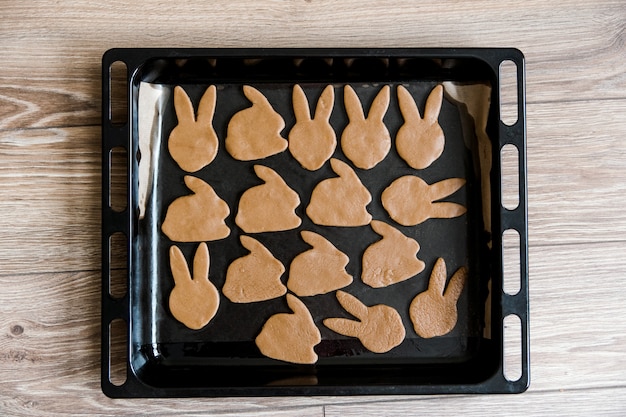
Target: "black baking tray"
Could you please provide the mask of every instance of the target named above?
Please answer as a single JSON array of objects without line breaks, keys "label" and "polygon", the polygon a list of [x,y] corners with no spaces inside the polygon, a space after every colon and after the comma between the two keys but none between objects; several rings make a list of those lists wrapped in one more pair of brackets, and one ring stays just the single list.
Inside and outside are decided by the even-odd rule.
[{"label": "black baking tray", "polygon": [[[111,49],[103,55],[102,322],[102,390],[109,397],[153,397],[487,393],[520,393],[529,386],[528,289],[524,57],[517,49]],[[247,253],[238,241],[245,233],[234,224],[238,201],[244,190],[261,183],[252,168],[259,163],[277,170],[302,199],[296,211],[303,223],[291,231],[251,234],[262,243],[287,267],[295,255],[309,248],[299,236],[306,229],[323,235],[351,258],[346,269],[355,279],[345,290],[369,305],[384,303],[398,310],[406,327],[406,340],[386,354],[371,353],[356,339],[338,335],[321,324],[325,317],[347,317],[333,293],[302,298],[323,337],[315,349],[320,359],[313,365],[298,365],[266,358],[253,343],[264,322],[273,314],[289,312],[284,296],[257,303],[236,304],[221,296],[218,313],[206,327],[192,331],[174,319],[166,301],[173,284],[168,258],[169,246],[177,244],[190,264],[199,242],[173,242],[160,230],[167,207],[175,198],[191,193],[182,180],[189,174],[209,182],[231,209],[225,221],[231,232],[227,238],[207,243],[211,253],[210,278],[219,291],[224,283],[224,273],[229,263]],[[425,270],[407,281],[376,290],[360,282],[360,258],[366,246],[380,239],[369,226],[331,227],[315,225],[304,213],[313,187],[323,179],[334,176],[327,162],[319,171],[305,171],[287,150],[262,161],[235,161],[223,148],[229,117],[250,105],[241,90],[247,84],[262,92],[285,121],[284,139],[295,122],[290,95],[295,84],[302,85],[312,109],[324,86],[333,85],[336,103],[330,121],[339,139],[347,121],[342,99],[344,85],[352,86],[366,109],[382,86],[391,86],[391,100],[384,120],[393,141],[402,122],[395,91],[400,84],[408,89],[421,110],[432,87],[443,83],[446,89],[439,120],[447,140],[443,155],[428,168],[416,171],[401,161],[393,145],[387,157],[370,171],[353,168],[374,199],[367,208],[374,219],[386,221],[420,243],[419,259],[425,261]],[[174,86],[183,86],[195,107],[209,85],[217,85],[217,102],[213,122],[219,141],[218,155],[210,165],[192,174],[182,171],[167,152],[167,137],[177,123],[171,94]],[[415,173],[429,183],[452,177],[465,178],[466,185],[447,199],[467,206],[466,214],[452,219],[432,219],[415,226],[402,226],[392,221],[380,202],[381,191],[396,177]],[[445,258],[449,276],[462,265],[468,267],[468,281],[457,304],[459,315],[456,327],[445,336],[426,339],[418,336],[411,326],[407,310],[412,297],[425,290],[436,258]],[[501,148],[508,144],[518,148],[519,205],[511,211],[501,206]],[[520,318],[521,377],[513,382],[504,377],[503,319],[511,314]],[[503,232],[513,229],[520,235],[520,290],[512,296],[503,291]],[[511,60],[517,67],[517,122],[510,126],[500,121],[500,64]],[[122,319],[126,329],[126,382],[117,386],[110,381],[111,322]],[[127,68],[127,120],[118,125],[111,121],[111,66],[120,60]],[[110,295],[112,263],[111,235],[122,233],[126,240],[127,260],[126,292],[122,297]],[[111,156],[114,149],[124,149],[128,155],[125,190],[128,204],[121,212],[111,208],[112,179]],[[451,86],[480,86],[486,111],[485,141],[479,146],[479,130],[468,104],[448,94]],[[139,145],[141,133],[151,132],[151,156]],[[350,164],[338,143],[333,157]],[[143,102],[140,91],[151,91],[155,100]]]}]

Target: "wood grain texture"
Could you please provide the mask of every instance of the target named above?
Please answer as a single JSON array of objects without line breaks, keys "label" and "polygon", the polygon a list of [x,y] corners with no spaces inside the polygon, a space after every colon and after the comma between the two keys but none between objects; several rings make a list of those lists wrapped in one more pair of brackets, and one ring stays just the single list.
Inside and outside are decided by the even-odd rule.
[{"label": "wood grain texture", "polygon": [[[141,3],[37,0],[30,2],[10,0],[0,3],[0,235],[0,415],[17,416],[124,415],[366,416],[427,414],[480,416],[487,415],[626,415],[626,292],[621,290],[626,262],[626,106],[626,4],[622,1],[538,1],[400,1],[262,0],[169,2],[150,0]],[[99,385],[100,325],[100,207],[101,203],[100,68],[102,54],[111,47],[390,47],[518,47],[526,56],[527,97],[531,336],[531,388],[526,394],[511,396],[322,397],[113,400],[102,395]],[[506,177],[516,172],[507,165]]]}]

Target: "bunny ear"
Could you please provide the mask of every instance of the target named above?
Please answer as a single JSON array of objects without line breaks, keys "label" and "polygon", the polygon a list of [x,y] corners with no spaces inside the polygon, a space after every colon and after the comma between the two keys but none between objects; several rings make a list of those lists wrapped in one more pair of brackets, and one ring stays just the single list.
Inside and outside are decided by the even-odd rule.
[{"label": "bunny ear", "polygon": [[209,252],[206,243],[202,242],[198,247],[195,254],[194,258],[193,269],[193,280],[208,280],[210,261]]},{"label": "bunny ear", "polygon": [[460,204],[449,202],[438,202],[432,204],[430,209],[429,218],[436,218],[445,219],[454,218],[463,215],[467,211],[466,207]]},{"label": "bunny ear", "polygon": [[399,105],[400,110],[404,120],[407,121],[421,120],[421,116],[417,106],[413,98],[409,92],[406,88],[400,85],[397,89],[397,93]]},{"label": "bunny ear", "polygon": [[265,182],[267,183],[278,178],[280,180],[279,176],[275,171],[268,167],[261,165],[254,165],[254,170],[256,175]]},{"label": "bunny ear", "polygon": [[428,288],[428,292],[441,296],[443,295],[447,277],[446,266],[445,262],[443,258],[438,258],[434,266],[430,276]]},{"label": "bunny ear", "polygon": [[337,299],[345,310],[360,320],[364,318],[368,315],[368,311],[367,307],[359,300],[354,296],[346,292],[342,291],[337,291],[336,294]]},{"label": "bunny ear", "polygon": [[328,85],[321,94],[316,107],[315,115],[315,119],[319,119],[323,120],[328,121],[332,112],[334,104],[334,90],[332,85]]},{"label": "bunny ear", "polygon": [[460,267],[455,273],[450,280],[444,294],[444,298],[449,302],[453,302],[456,303],[464,287],[465,283],[467,279],[468,271],[466,267]]},{"label": "bunny ear", "polygon": [[360,101],[357,95],[350,85],[346,85],[344,89],[344,101],[345,107],[348,117],[350,121],[361,121],[365,120],[363,109]]},{"label": "bunny ear", "polygon": [[314,232],[308,231],[302,231],[301,234],[302,239],[308,244],[313,247],[319,247],[323,245],[327,242],[325,238],[324,238],[320,235]]},{"label": "bunny ear", "polygon": [[428,97],[426,102],[424,115],[424,119],[430,122],[434,122],[438,119],[442,104],[443,100],[443,85],[437,85],[431,92]]},{"label": "bunny ear", "polygon": [[255,88],[246,85],[243,88],[244,95],[254,104],[258,105],[262,105],[271,106],[269,102],[265,96]]},{"label": "bunny ear", "polygon": [[202,180],[196,177],[189,175],[188,175],[184,177],[185,186],[186,185],[194,194],[198,194],[201,190],[202,188],[206,187],[210,187],[210,185],[206,183]]},{"label": "bunny ear", "polygon": [[292,294],[287,294],[286,297],[287,303],[289,307],[295,315],[299,316],[310,317],[310,314],[304,303]]},{"label": "bunny ear", "polygon": [[174,102],[175,110],[178,120],[179,124],[187,123],[191,123],[195,122],[194,110],[193,105],[189,97],[181,86],[176,86],[174,90]]},{"label": "bunny ear", "polygon": [[212,84],[205,92],[199,103],[197,115],[197,122],[211,123],[213,118],[214,113],[216,104],[216,87]]},{"label": "bunny ear", "polygon": [[332,170],[341,177],[347,177],[356,176],[353,170],[344,162],[340,160],[335,158],[331,158],[330,162]]},{"label": "bunny ear", "polygon": [[176,285],[184,285],[191,281],[191,276],[184,256],[180,250],[177,246],[174,245],[170,247],[169,256],[170,254],[170,266],[175,284]]},{"label": "bunny ear", "polygon": [[431,201],[435,201],[440,200],[449,196],[460,189],[466,182],[466,180],[462,178],[449,178],[433,184],[429,186],[429,194]]},{"label": "bunny ear", "polygon": [[373,119],[382,121],[387,110],[389,105],[390,99],[390,89],[388,85],[385,85],[380,91],[375,98],[372,104],[368,113],[368,119]]},{"label": "bunny ear", "polygon": [[323,324],[328,328],[337,333],[350,337],[357,337],[361,335],[360,328],[360,323],[356,321],[343,318],[328,318],[323,320]]},{"label": "bunny ear", "polygon": [[307,121],[311,120],[310,114],[310,110],[308,102],[305,94],[303,90],[299,85],[295,85],[293,89],[293,94],[292,96],[294,113],[296,118],[297,122]]}]

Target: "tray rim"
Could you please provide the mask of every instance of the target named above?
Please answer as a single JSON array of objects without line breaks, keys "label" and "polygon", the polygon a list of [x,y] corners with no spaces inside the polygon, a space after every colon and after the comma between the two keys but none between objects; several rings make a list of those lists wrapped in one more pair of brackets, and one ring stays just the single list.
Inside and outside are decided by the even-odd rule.
[{"label": "tray rim", "polygon": [[[521,51],[515,48],[112,48],[102,55],[102,273],[101,306],[101,387],[104,394],[112,398],[251,396],[334,395],[441,394],[482,393],[521,393],[528,389],[530,382],[530,353],[528,275],[526,148],[525,58]],[[501,290],[501,282],[492,289],[492,297],[498,297],[502,320],[509,315],[519,316],[521,327],[521,377],[516,381],[508,381],[503,374],[503,342],[500,347],[500,366],[493,376],[478,384],[441,384],[388,386],[380,385],[269,387],[165,388],[152,387],[144,384],[135,373],[131,364],[131,344],[127,342],[126,363],[127,381],[119,386],[111,383],[109,377],[109,358],[110,323],[117,318],[126,322],[126,337],[129,342],[131,333],[129,291],[121,298],[114,298],[109,294],[110,268],[109,238],[115,231],[125,234],[128,253],[128,272],[132,261],[130,256],[132,212],[131,208],[131,158],[127,158],[127,207],[119,213],[109,206],[110,155],[113,148],[130,149],[132,137],[133,82],[139,69],[150,59],[208,57],[223,57],[357,57],[475,58],[486,62],[494,72],[496,83],[494,89],[499,89],[499,65],[505,61],[513,61],[517,67],[517,121],[509,126],[498,120],[497,149],[501,151],[505,145],[514,145],[518,151],[518,165],[519,205],[511,211],[501,205],[500,158],[494,154],[491,174],[493,223],[500,226],[492,231],[493,246],[501,248],[504,230],[516,230],[520,238],[520,291],[513,296]],[[118,60],[127,65],[127,93],[128,113],[126,123],[114,126],[109,118],[110,98],[110,66]],[[502,273],[502,256],[494,256],[495,265]],[[499,110],[499,101],[493,104]]]}]

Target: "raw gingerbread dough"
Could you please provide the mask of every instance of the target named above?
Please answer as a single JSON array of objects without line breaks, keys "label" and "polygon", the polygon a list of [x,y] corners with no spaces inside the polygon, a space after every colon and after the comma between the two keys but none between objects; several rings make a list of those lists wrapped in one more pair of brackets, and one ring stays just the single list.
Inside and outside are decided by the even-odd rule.
[{"label": "raw gingerbread dough", "polygon": [[236,113],[229,122],[225,142],[226,149],[233,158],[243,161],[262,159],[281,152],[287,148],[288,142],[279,134],[285,126],[284,120],[273,108],[265,96],[253,87],[244,85],[243,90],[245,96],[252,102],[252,106]]},{"label": "raw gingerbread dough", "polygon": [[353,277],[346,272],[345,268],[349,261],[349,257],[336,248],[333,244],[317,233],[302,230],[301,236],[312,248],[296,256],[291,263],[287,287],[298,296],[312,296],[327,293],[344,287],[352,283]]},{"label": "raw gingerbread dough", "polygon": [[268,167],[255,164],[254,169],[257,176],[266,183],[251,188],[245,191],[240,200],[235,222],[240,227],[247,233],[254,233],[289,230],[296,228],[301,224],[301,220],[294,211],[300,204],[300,199],[297,193],[291,189],[275,171]]},{"label": "raw gingerbread dough", "polygon": [[283,264],[278,260],[259,241],[247,236],[240,236],[241,244],[251,253],[232,261],[227,270],[225,283],[221,292],[231,301],[235,303],[250,303],[280,297],[286,293],[286,288],[280,279],[285,270]]},{"label": "raw gingerbread dough", "polygon": [[457,309],[457,302],[467,279],[468,270],[464,266],[457,270],[450,280],[446,288],[447,275],[445,261],[440,257],[436,262],[430,277],[428,289],[416,296],[410,304],[409,315],[416,333],[423,338],[430,338],[444,335],[450,332],[456,324],[458,316]]},{"label": "raw gingerbread dough", "polygon": [[390,89],[388,85],[383,87],[372,102],[367,118],[365,118],[363,108],[359,99],[353,88],[346,84],[344,91],[344,102],[349,121],[341,136],[341,145],[343,152],[357,168],[368,169],[372,168],[385,158],[391,147],[391,138],[388,130],[383,121],[390,99]]},{"label": "raw gingerbread dough", "polygon": [[175,318],[189,328],[195,330],[199,330],[208,324],[215,315],[218,309],[220,299],[218,290],[208,279],[210,259],[207,245],[203,242],[198,247],[195,254],[193,264],[193,280],[184,256],[178,247],[170,246],[170,265],[175,285],[169,296],[169,308]]},{"label": "raw gingerbread dough", "polygon": [[174,241],[187,242],[212,241],[225,238],[230,234],[230,230],[223,220],[231,213],[228,205],[218,196],[210,185],[198,178],[191,176],[185,176],[184,181],[187,186],[194,194],[180,197],[173,201],[168,208],[162,227],[164,234]]},{"label": "raw gingerbread dough", "polygon": [[197,118],[194,114],[194,108],[190,99],[180,86],[176,86],[174,90],[174,102],[178,123],[169,135],[168,148],[171,156],[183,170],[190,172],[198,171],[213,161],[217,153],[219,145],[217,135],[213,127],[212,122],[216,104],[216,88],[212,85],[206,90],[198,106]]},{"label": "raw gingerbread dough", "polygon": [[304,364],[313,364],[319,359],[313,348],[321,342],[321,335],[310,313],[302,301],[288,293],[286,299],[289,307],[294,313],[281,313],[271,316],[264,325],[260,333],[256,338],[255,342],[261,353],[270,358],[293,363]]},{"label": "raw gingerbread dough", "polygon": [[365,250],[362,260],[362,282],[374,288],[381,288],[409,279],[424,270],[426,264],[416,257],[420,247],[417,241],[406,236],[393,227],[381,221],[373,220],[371,226],[377,234],[382,235],[382,239],[372,244]]},{"label": "raw gingerbread dough", "polygon": [[330,226],[360,226],[369,224],[372,218],[365,207],[373,200],[367,188],[361,182],[355,172],[345,163],[333,157],[330,161],[333,171],[340,177],[326,179],[322,181],[314,188],[306,213],[313,222],[319,225]]},{"label": "raw gingerbread dough", "polygon": [[460,216],[466,212],[466,208],[460,204],[449,202],[437,202],[449,196],[461,188],[465,183],[465,179],[459,178],[447,179],[430,185],[417,176],[407,175],[394,180],[383,192],[381,198],[383,206],[393,220],[405,226],[414,226],[423,222],[430,218],[452,218]]},{"label": "raw gingerbread dough", "polygon": [[358,338],[365,348],[375,353],[384,353],[401,344],[405,337],[405,329],[400,314],[391,307],[381,304],[368,307],[355,297],[343,291],[336,291],[337,299],[346,311],[359,320],[340,318],[328,318],[323,321],[324,325],[335,332],[346,336]]},{"label": "raw gingerbread dough", "polygon": [[327,86],[321,94],[316,107],[315,115],[312,120],[306,95],[299,85],[295,85],[293,89],[293,106],[296,119],[296,123],[289,133],[289,150],[292,155],[305,169],[314,171],[320,168],[331,156],[335,150],[337,142],[335,132],[329,122],[334,104],[334,90],[331,85]]},{"label": "raw gingerbread dough", "polygon": [[398,86],[397,91],[399,107],[405,122],[398,131],[396,138],[396,148],[400,157],[406,161],[408,165],[415,169],[425,169],[443,154],[445,142],[444,132],[438,122],[439,115],[443,100],[443,86],[439,85],[432,90],[427,99],[423,119],[421,116],[416,104],[408,90],[402,86]]}]

